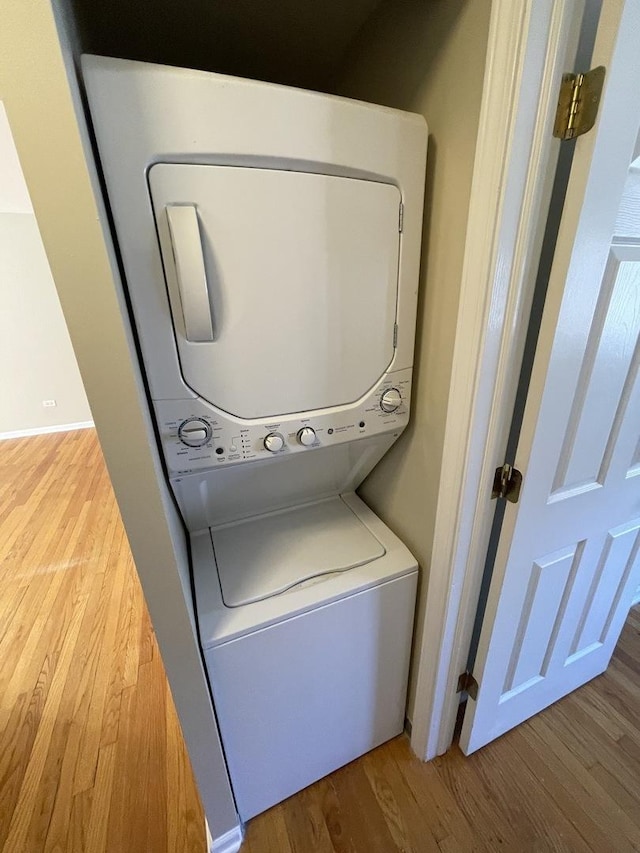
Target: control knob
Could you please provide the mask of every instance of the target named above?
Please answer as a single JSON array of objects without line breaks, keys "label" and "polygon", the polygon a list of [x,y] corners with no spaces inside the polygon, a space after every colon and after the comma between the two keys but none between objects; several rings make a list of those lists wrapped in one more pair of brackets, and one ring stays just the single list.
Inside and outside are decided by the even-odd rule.
[{"label": "control knob", "polygon": [[264,439],[263,443],[266,450],[270,452],[275,453],[283,449],[284,445],[284,439],[279,433],[269,433]]},{"label": "control knob", "polygon": [[391,413],[397,410],[400,406],[402,402],[402,398],[400,392],[395,387],[387,390],[381,395],[380,406],[383,411],[387,413]]},{"label": "control knob", "polygon": [[300,429],[297,434],[297,438],[300,444],[307,447],[313,445],[316,440],[316,434],[314,429],[308,426],[307,426]]},{"label": "control knob", "polygon": [[212,435],[212,431],[210,425],[204,419],[198,418],[191,418],[183,422],[178,429],[178,436],[182,443],[190,447],[199,447],[208,443]]}]

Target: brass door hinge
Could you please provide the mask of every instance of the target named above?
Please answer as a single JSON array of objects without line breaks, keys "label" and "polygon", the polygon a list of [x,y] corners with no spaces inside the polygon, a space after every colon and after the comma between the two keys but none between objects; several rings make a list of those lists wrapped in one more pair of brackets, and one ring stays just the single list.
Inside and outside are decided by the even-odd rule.
[{"label": "brass door hinge", "polygon": [[523,478],[521,472],[506,462],[504,465],[496,469],[494,477],[491,499],[504,498],[514,503],[518,503]]},{"label": "brass door hinge", "polygon": [[604,66],[599,66],[585,73],[565,73],[562,78],[553,133],[554,137],[564,140],[572,139],[589,131],[595,124],[606,72]]},{"label": "brass door hinge", "polygon": [[472,673],[466,671],[461,673],[458,680],[457,689],[457,693],[466,692],[470,698],[477,701],[478,689],[478,684]]}]

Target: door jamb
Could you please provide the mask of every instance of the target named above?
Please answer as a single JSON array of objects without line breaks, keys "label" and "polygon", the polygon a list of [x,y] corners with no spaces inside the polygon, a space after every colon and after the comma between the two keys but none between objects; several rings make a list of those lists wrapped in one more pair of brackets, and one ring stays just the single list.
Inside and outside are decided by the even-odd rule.
[{"label": "door jamb", "polygon": [[[551,136],[560,78],[577,42],[578,27],[585,10],[585,0],[492,0],[484,84],[473,175],[437,511],[424,622],[421,635],[417,636],[418,672],[411,744],[417,755],[426,761],[446,751],[451,745],[459,701],[456,689],[459,673],[465,670],[495,505],[489,500],[494,470],[502,465],[516,392],[537,267],[560,142]],[[486,215],[489,206],[496,215]]]}]

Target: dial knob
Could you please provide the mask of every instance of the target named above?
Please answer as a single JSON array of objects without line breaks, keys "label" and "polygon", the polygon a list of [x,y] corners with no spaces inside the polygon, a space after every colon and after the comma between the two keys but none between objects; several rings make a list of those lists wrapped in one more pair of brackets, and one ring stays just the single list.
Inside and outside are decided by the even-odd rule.
[{"label": "dial knob", "polygon": [[199,418],[193,418],[185,421],[178,427],[178,435],[181,441],[186,445],[190,447],[199,447],[208,443],[212,434],[211,426],[204,420]]},{"label": "dial knob", "polygon": [[400,392],[395,388],[391,388],[383,393],[380,400],[380,407],[384,412],[389,413],[396,411],[402,403],[402,398]]},{"label": "dial knob", "polygon": [[300,444],[304,446],[310,446],[314,444],[316,440],[316,434],[313,428],[307,426],[299,430],[297,434],[297,438]]},{"label": "dial knob", "polygon": [[284,439],[279,433],[269,433],[264,439],[264,448],[270,452],[275,453],[283,449],[284,445]]}]

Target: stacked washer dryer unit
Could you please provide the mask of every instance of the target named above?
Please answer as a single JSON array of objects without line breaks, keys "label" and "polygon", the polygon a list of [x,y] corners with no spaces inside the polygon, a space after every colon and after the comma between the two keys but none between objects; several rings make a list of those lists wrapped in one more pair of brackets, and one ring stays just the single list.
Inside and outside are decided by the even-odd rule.
[{"label": "stacked washer dryer unit", "polygon": [[83,57],[83,67],[91,114],[168,477],[190,535],[199,630],[230,774],[241,818],[247,819],[402,731],[417,576],[415,558],[353,491],[407,426],[411,388],[427,131],[422,117],[335,97],[209,73],[96,57]]}]

